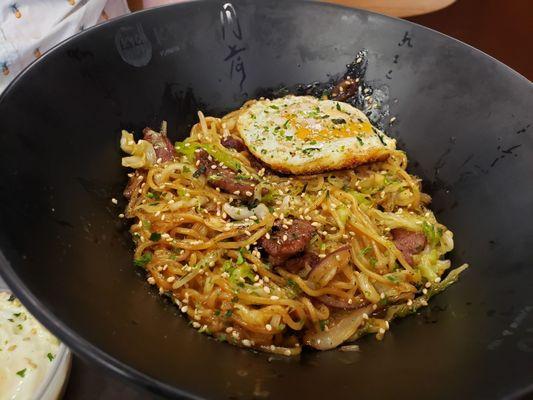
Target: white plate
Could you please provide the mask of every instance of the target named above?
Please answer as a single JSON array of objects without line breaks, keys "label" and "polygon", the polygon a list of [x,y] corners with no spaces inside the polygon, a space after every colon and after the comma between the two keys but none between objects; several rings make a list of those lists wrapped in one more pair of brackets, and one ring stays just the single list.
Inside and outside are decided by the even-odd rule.
[{"label": "white plate", "polygon": [[[34,394],[34,399],[45,400],[56,400],[61,397],[68,381],[71,364],[71,360],[72,356],[70,350],[62,343],[61,343],[57,354],[48,373],[43,381],[39,386]],[[6,283],[0,278],[0,292],[11,292]]]}]

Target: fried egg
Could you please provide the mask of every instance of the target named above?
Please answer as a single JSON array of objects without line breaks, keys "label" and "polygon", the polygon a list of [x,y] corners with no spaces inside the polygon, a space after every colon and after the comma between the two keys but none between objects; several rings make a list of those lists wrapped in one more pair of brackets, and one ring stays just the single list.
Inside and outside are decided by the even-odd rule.
[{"label": "fried egg", "polygon": [[348,168],[369,162],[387,158],[391,151],[395,149],[396,142],[374,127],[363,112],[346,103],[330,100],[322,100],[309,96],[290,96],[272,100],[265,99],[247,103],[237,119],[237,129],[241,137],[252,154],[276,171],[293,174],[309,174]]}]

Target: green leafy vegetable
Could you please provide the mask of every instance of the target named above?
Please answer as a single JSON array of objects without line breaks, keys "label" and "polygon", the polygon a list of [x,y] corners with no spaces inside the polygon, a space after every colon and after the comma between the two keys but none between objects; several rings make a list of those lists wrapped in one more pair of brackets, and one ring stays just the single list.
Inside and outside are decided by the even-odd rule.
[{"label": "green leafy vegetable", "polygon": [[368,246],[364,248],[360,251],[360,253],[363,257],[364,256],[370,251],[371,251],[371,246]]},{"label": "green leafy vegetable", "polygon": [[152,253],[150,252],[145,252],[141,257],[134,260],[134,265],[138,267],[144,267],[151,261],[152,257]]},{"label": "green leafy vegetable", "polygon": [[47,354],[47,358],[48,358],[50,362],[54,360],[53,359],[56,357],[51,353],[49,353]]},{"label": "green leafy vegetable", "polygon": [[321,331],[324,331],[329,321],[327,320],[320,320],[319,322],[319,326]]},{"label": "green leafy vegetable", "polygon": [[161,234],[157,232],[152,232],[152,234],[151,234],[149,239],[152,241],[156,242],[160,240],[161,238]]},{"label": "green leafy vegetable", "polygon": [[15,373],[21,377],[25,377],[25,374],[27,370],[26,368],[23,369],[18,371]]}]

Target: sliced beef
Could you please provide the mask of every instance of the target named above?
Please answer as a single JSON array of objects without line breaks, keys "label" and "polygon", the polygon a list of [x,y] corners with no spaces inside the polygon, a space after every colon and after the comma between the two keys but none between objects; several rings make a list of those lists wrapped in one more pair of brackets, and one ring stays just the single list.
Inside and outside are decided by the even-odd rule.
[{"label": "sliced beef", "polygon": [[331,95],[331,100],[344,101],[352,97],[357,93],[358,89],[358,82],[351,78],[347,78],[340,81],[332,90]]},{"label": "sliced beef", "polygon": [[199,167],[198,172],[207,176],[209,186],[217,187],[221,190],[228,193],[237,195],[243,198],[250,198],[254,195],[255,186],[258,182],[253,179],[245,179],[241,178],[233,171],[227,168],[225,169],[220,166],[205,150],[196,151],[196,157],[199,162]]},{"label": "sliced beef", "polygon": [[413,255],[419,253],[423,250],[426,245],[426,237],[423,233],[419,232],[412,231],[402,228],[398,228],[391,230],[393,241],[397,248],[401,251],[405,258],[407,262],[411,265],[413,264]]},{"label": "sliced beef", "polygon": [[221,143],[224,147],[236,150],[238,152],[246,151],[247,149],[246,145],[245,144],[241,139],[236,137],[232,135],[229,135],[222,138]]},{"label": "sliced beef", "polygon": [[163,162],[172,161],[177,154],[175,149],[165,133],[156,132],[149,128],[143,129],[144,139],[148,141],[153,145],[158,161],[159,159]]},{"label": "sliced beef", "polygon": [[305,248],[311,239],[313,234],[315,233],[315,229],[310,222],[304,220],[294,219],[292,225],[287,225],[287,229],[280,226],[274,226],[270,234],[270,238],[262,237],[259,243],[269,255],[269,260],[273,265],[278,265],[292,256],[302,252]]},{"label": "sliced beef", "polygon": [[132,177],[130,178],[126,187],[123,192],[124,197],[130,199],[135,192],[137,192],[141,185],[146,175],[146,171],[142,170],[136,170]]},{"label": "sliced beef", "polygon": [[310,252],[306,252],[306,253],[299,255],[293,257],[287,260],[283,264],[283,268],[288,271],[294,274],[298,273],[301,270],[307,267],[314,268],[318,264],[320,260],[317,254]]}]

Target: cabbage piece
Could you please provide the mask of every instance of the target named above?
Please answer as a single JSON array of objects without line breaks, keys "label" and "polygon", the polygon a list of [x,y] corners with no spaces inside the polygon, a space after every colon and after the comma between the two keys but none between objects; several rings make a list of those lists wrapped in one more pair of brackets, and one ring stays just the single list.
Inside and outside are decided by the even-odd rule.
[{"label": "cabbage piece", "polygon": [[214,160],[225,165],[229,168],[238,173],[241,169],[241,164],[236,160],[234,156],[223,150],[221,150],[214,146],[210,144],[203,144],[187,142],[176,142],[175,147],[178,152],[186,156],[190,163],[194,163],[195,153],[196,149],[201,149],[205,150],[208,154],[212,156]]},{"label": "cabbage piece", "polygon": [[121,148],[124,152],[130,154],[131,156],[122,158],[122,166],[138,169],[141,168],[149,168],[156,162],[156,153],[151,143],[141,139],[136,143],[132,134],[122,129],[122,134],[120,142]]}]

